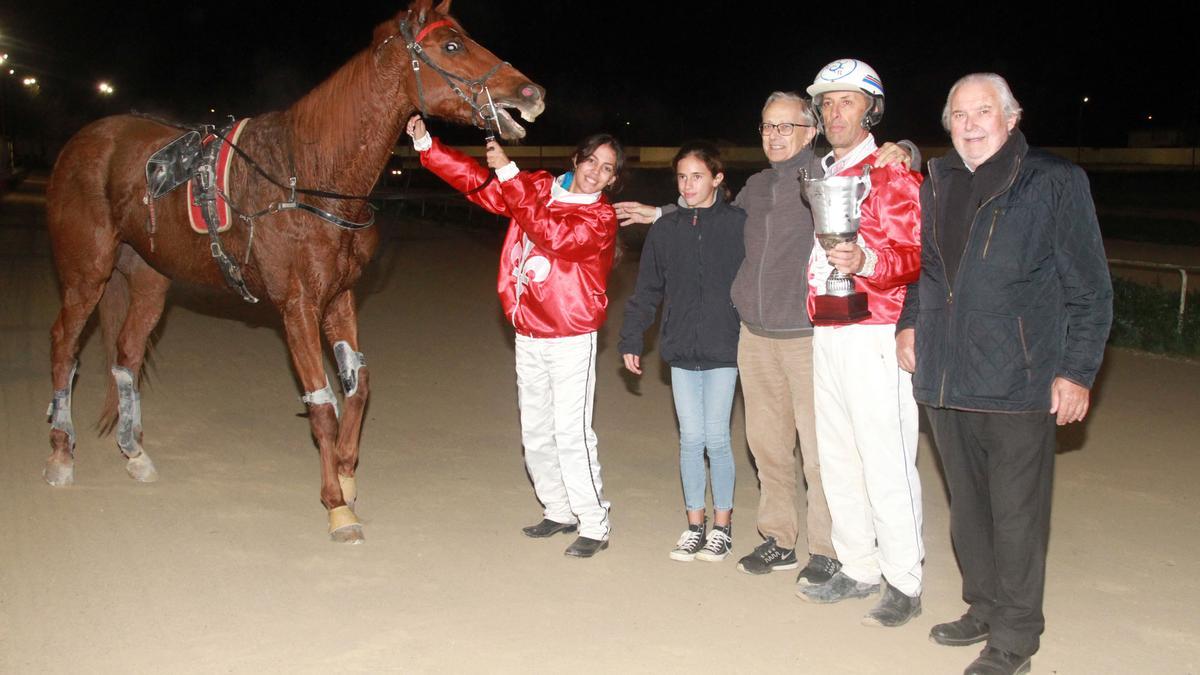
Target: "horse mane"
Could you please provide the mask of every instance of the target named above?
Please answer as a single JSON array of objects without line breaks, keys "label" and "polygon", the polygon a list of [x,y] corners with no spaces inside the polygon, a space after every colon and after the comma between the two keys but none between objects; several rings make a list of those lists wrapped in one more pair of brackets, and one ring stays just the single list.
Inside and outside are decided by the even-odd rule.
[{"label": "horse mane", "polygon": [[[362,193],[370,191],[398,136],[403,123],[414,108],[402,85],[405,74],[400,64],[407,65],[406,59],[381,59],[378,37],[368,46],[289,108],[297,170],[306,170],[305,180],[326,189]],[[393,122],[380,124],[390,116]],[[396,48],[404,44],[397,38]]]}]

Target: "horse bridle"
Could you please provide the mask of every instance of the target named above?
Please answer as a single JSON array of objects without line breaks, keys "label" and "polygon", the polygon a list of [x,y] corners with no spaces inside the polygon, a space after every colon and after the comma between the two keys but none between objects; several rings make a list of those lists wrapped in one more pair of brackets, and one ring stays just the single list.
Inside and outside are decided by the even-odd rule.
[{"label": "horse bridle", "polygon": [[[506,61],[499,61],[492,68],[479,78],[472,80],[442,68],[432,61],[420,43],[433,30],[440,27],[455,29],[453,22],[448,19],[437,20],[426,25],[414,34],[410,21],[411,11],[398,22],[398,35],[404,39],[417,88],[418,107],[423,116],[428,116],[424,95],[421,74],[422,62],[440,76],[448,87],[473,110],[473,122],[477,127],[484,128],[496,118],[495,105],[489,102],[482,104],[478,103],[479,96],[487,90],[487,82],[501,67],[512,64]],[[397,36],[395,34],[382,41],[377,51]],[[465,93],[459,84],[464,85],[471,95]]]}]

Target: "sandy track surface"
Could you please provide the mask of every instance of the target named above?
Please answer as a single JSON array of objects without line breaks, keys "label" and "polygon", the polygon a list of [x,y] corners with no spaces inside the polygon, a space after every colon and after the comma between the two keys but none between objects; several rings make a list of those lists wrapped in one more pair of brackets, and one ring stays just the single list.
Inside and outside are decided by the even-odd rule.
[{"label": "sandy track surface", "polygon": [[[947,498],[935,456],[923,435],[919,463],[924,486],[927,575],[923,616],[896,630],[865,628],[857,622],[874,600],[811,607],[793,596],[794,572],[755,577],[736,572],[736,561],[677,563],[666,556],[684,524],[669,385],[654,352],[640,384],[623,377],[614,343],[637,263],[628,259],[614,272],[611,316],[600,340],[596,425],[614,528],[611,548],[586,562],[564,558],[567,537],[531,541],[518,532],[541,514],[521,465],[511,340],[492,290],[499,233],[414,224],[395,225],[362,290],[362,345],[371,372],[372,394],[359,470],[359,507],[368,542],[356,548],[329,544],[318,496],[318,461],[274,314],[223,294],[175,288],[143,393],[147,448],[163,478],[146,486],[127,479],[114,441],[92,433],[106,377],[96,336],[82,353],[74,416],[80,430],[75,486],[53,489],[39,478],[48,445],[48,331],[59,306],[34,182],[0,206],[0,673],[645,672],[958,673],[977,651],[936,646],[925,638],[931,625],[960,615],[959,576],[949,542]],[[1046,605],[1049,628],[1033,666],[1036,673],[1200,673],[1200,594],[1196,558],[1200,545],[1200,364],[1112,350],[1088,425],[1063,431],[1057,474]],[[734,425],[737,484],[734,536],[737,557],[759,543],[753,523],[758,492],[746,445],[739,397]]]}]

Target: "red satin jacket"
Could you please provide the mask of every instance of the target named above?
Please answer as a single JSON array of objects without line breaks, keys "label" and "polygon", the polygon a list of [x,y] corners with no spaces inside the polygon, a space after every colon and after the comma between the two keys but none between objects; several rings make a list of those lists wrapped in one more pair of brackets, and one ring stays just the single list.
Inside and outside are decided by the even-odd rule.
[{"label": "red satin jacket", "polygon": [[[574,195],[556,183],[556,178],[546,171],[523,172],[504,182],[494,180],[466,198],[490,212],[511,218],[500,257],[497,288],[504,312],[519,334],[537,338],[569,337],[594,332],[605,323],[607,307],[607,281],[616,249],[618,225],[615,213],[604,195]],[[483,184],[491,172],[469,157],[434,140],[430,149],[420,153],[421,164],[461,192],[468,192]]]},{"label": "red satin jacket", "polygon": [[[871,190],[863,204],[859,232],[860,244],[875,251],[878,259],[871,277],[853,276],[856,290],[867,293],[870,316],[859,324],[895,324],[899,319],[908,284],[918,279],[920,271],[920,228],[921,218],[919,192],[923,178],[921,174],[896,165],[873,169],[870,174]],[[815,295],[824,292],[825,275],[821,273],[821,267],[829,268],[824,250],[817,244],[810,259],[808,309],[811,318],[815,307]],[[840,172],[838,176],[861,175],[863,165],[875,163],[876,151],[859,163]]]}]

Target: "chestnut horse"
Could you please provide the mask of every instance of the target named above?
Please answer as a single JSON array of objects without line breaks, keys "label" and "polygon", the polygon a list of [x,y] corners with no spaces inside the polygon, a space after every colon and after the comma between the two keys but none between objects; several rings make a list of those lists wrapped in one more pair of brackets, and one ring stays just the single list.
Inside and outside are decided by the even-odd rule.
[{"label": "chestnut horse", "polygon": [[[448,15],[450,0],[414,0],[409,8],[376,28],[370,45],[287,110],[251,118],[238,136],[225,193],[238,218],[221,239],[226,253],[240,265],[246,292],[270,301],[282,316],[288,348],[301,385],[321,463],[321,500],[328,511],[330,536],[334,541],[356,543],[364,537],[353,508],[360,433],[370,382],[359,347],[354,286],[380,242],[375,227],[348,227],[371,221],[366,200],[343,197],[368,194],[384,167],[407,119],[417,110],[454,121],[497,127],[504,138],[522,138],[525,131],[504,108],[515,109],[530,122],[544,109],[544,90],[469,38],[458,22]],[[173,279],[223,288],[227,286],[207,238],[189,229],[187,190],[177,189],[154,201],[147,192],[146,164],[150,155],[181,134],[179,129],[141,117],[125,115],[102,119],[84,128],[66,145],[56,163],[47,189],[47,224],[61,286],[62,308],[52,329],[51,452],[44,471],[45,480],[56,487],[73,483],[75,435],[70,414],[70,399],[81,333],[98,303],[113,377],[101,426],[115,429],[128,473],[138,481],[153,481],[158,475],[143,447],[138,386],[149,334],[162,315],[167,289]],[[342,414],[325,372],[321,333],[333,348],[344,397]],[[291,178],[303,189],[299,201],[286,187]],[[286,206],[301,201],[325,214]]]}]

